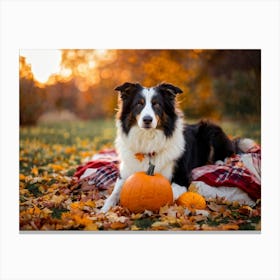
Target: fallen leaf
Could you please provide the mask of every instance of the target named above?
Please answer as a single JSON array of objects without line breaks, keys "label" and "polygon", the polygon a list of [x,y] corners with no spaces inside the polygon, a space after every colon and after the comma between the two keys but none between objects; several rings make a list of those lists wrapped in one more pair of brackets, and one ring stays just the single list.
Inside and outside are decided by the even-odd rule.
[{"label": "fallen leaf", "polygon": [[208,224],[203,224],[201,227],[202,230],[209,231],[216,231],[217,229],[217,227],[206,225]]},{"label": "fallen leaf", "polygon": [[198,222],[207,220],[207,216],[199,215],[195,215],[197,216],[192,216],[188,219],[192,222]]},{"label": "fallen leaf", "polygon": [[191,192],[199,193],[197,186],[193,183],[192,182],[188,188],[188,191]]},{"label": "fallen leaf", "polygon": [[219,212],[221,213],[225,211],[225,206],[223,205],[219,205],[213,202],[210,202],[207,206],[209,209],[215,212]]},{"label": "fallen leaf", "polygon": [[192,224],[186,224],[182,226],[181,229],[184,230],[192,230],[190,231],[194,230],[197,230],[198,229],[196,225]]},{"label": "fallen leaf", "polygon": [[91,223],[87,225],[84,229],[85,230],[90,231],[94,231],[98,230],[98,226],[94,223]]},{"label": "fallen leaf", "polygon": [[50,166],[53,170],[58,171],[64,170],[64,167],[59,165],[54,164],[50,164]]},{"label": "fallen leaf", "polygon": [[154,223],[150,226],[154,229],[159,230],[164,230],[168,229],[169,223],[168,221],[158,221]]},{"label": "fallen leaf", "polygon": [[36,176],[38,176],[38,168],[37,167],[33,167],[31,170],[32,171],[30,172]]},{"label": "fallen leaf", "polygon": [[250,206],[245,206],[247,205],[240,207],[238,210],[239,213],[243,215],[249,216],[249,218],[252,214],[253,210]]},{"label": "fallen leaf", "polygon": [[142,229],[136,226],[137,225],[132,225],[130,229],[130,230],[137,231],[141,230]]},{"label": "fallen leaf", "polygon": [[119,222],[115,222],[113,223],[109,226],[113,229],[122,229],[126,227],[128,225],[125,223]]},{"label": "fallen leaf", "polygon": [[238,230],[239,228],[240,227],[236,224],[225,224],[221,225],[217,228],[220,230]]}]

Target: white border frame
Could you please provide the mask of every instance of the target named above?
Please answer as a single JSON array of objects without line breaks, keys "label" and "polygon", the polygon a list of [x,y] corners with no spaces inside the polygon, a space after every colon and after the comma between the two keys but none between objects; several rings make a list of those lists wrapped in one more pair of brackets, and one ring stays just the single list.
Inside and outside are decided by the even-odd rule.
[{"label": "white border frame", "polygon": [[[279,49],[279,2],[275,0],[243,1],[101,1],[7,1],[1,1],[1,97],[0,101],[1,141],[1,184],[0,203],[1,215],[1,266],[0,279],[171,279],[279,279],[279,211],[279,127]],[[253,48],[262,50],[262,152],[263,156],[262,173],[262,234],[136,234],[87,235],[79,234],[20,234],[18,226],[18,120],[19,116],[18,81],[18,51],[22,48],[43,49],[66,48],[193,48],[234,49]]]}]

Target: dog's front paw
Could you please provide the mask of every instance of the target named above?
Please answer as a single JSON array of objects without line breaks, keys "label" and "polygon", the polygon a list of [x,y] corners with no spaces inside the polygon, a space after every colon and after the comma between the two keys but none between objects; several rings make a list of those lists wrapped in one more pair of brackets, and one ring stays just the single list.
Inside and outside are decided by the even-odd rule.
[{"label": "dog's front paw", "polygon": [[104,205],[100,210],[99,213],[105,213],[109,211],[111,207],[112,206],[109,206],[105,204]]},{"label": "dog's front paw", "polygon": [[100,213],[105,213],[109,211],[110,209],[111,208],[117,204],[117,201],[115,199],[109,198],[105,201],[105,203],[102,208],[101,207]]}]

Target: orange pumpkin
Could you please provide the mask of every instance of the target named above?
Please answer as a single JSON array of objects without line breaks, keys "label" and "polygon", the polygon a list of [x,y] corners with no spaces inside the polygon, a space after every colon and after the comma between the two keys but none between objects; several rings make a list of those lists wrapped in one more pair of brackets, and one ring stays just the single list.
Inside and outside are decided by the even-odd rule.
[{"label": "orange pumpkin", "polygon": [[173,203],[173,194],[171,186],[169,181],[165,177],[160,174],[153,174],[153,171],[148,173],[142,172],[138,172],[130,176],[125,182],[122,188],[120,196],[120,204],[135,213],[144,211],[145,210],[157,211],[164,205]]},{"label": "orange pumpkin", "polygon": [[204,198],[204,197],[197,193],[193,192],[186,192],[179,196],[178,200],[177,198],[177,203],[180,205],[185,206],[191,211],[197,210],[195,209],[201,210],[206,208],[206,202]]}]

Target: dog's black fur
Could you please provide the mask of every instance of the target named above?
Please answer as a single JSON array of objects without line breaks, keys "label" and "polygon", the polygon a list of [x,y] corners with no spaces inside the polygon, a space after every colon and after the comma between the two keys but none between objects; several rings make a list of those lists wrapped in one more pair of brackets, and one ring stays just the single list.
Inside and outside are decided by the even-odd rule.
[{"label": "dog's black fur", "polygon": [[184,130],[185,146],[185,150],[181,157],[177,161],[173,175],[172,182],[184,186],[188,186],[191,182],[191,173],[192,169],[206,164],[212,162],[219,160],[223,160],[234,153],[234,147],[230,139],[226,135],[220,127],[214,124],[207,121],[202,121],[197,124],[186,125]]}]

